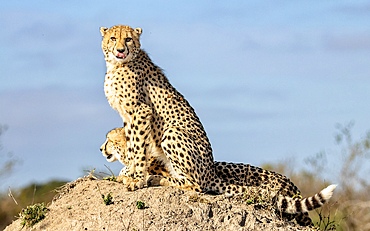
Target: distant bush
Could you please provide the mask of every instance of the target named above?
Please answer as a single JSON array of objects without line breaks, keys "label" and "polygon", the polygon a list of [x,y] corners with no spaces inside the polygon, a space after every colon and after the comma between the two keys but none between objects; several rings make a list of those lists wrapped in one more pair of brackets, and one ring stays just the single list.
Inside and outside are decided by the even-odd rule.
[{"label": "distant bush", "polygon": [[[338,184],[333,197],[323,208],[309,213],[315,223],[319,225],[322,230],[330,230],[334,228],[337,230],[370,230],[370,183],[369,179],[370,137],[370,131],[365,136],[354,142],[351,133],[354,124],[352,122],[344,126],[338,124],[336,127],[335,141],[340,149],[329,153],[323,151],[305,160],[306,166],[301,169],[296,169],[297,164],[293,160],[289,160],[274,164],[266,164],[263,167],[286,175],[299,187],[303,195],[312,195],[320,190],[329,184],[334,183]],[[329,179],[334,182],[324,182],[323,179]]]}]

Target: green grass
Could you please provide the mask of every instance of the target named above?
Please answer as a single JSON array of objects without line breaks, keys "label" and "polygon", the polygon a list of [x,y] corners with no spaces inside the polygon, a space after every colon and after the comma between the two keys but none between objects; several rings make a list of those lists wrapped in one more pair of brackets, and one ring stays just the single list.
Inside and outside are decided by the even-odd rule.
[{"label": "green grass", "polygon": [[145,207],[145,203],[141,201],[137,201],[136,203],[136,207],[139,209],[144,209]]},{"label": "green grass", "polygon": [[103,200],[105,205],[110,205],[114,203],[113,201],[113,197],[112,197],[111,193],[109,193],[105,196],[103,193],[102,196]]},{"label": "green grass", "polygon": [[49,211],[49,209],[43,204],[45,203],[40,203],[36,204],[28,206],[21,211],[19,215],[20,216],[22,228],[25,226],[30,227],[31,227],[37,223],[45,218],[46,216],[47,211]]}]

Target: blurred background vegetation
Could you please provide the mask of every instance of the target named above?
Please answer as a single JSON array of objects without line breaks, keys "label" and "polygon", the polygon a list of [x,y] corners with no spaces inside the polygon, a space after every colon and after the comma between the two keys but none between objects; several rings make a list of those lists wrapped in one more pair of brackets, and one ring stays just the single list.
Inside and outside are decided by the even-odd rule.
[{"label": "blurred background vegetation", "polygon": [[[19,163],[19,160],[16,159],[11,152],[4,152],[4,148],[2,144],[1,139],[0,141],[0,179],[5,176],[10,174],[12,171],[14,166],[18,163]],[[5,125],[0,124],[0,138],[1,138],[2,134],[9,128]]]},{"label": "blurred background vegetation", "polygon": [[[298,169],[294,159],[299,160],[299,156],[279,163],[270,163],[263,166],[264,168],[278,172],[288,176],[298,187],[304,196],[312,195],[328,185],[333,183],[338,185],[332,198],[327,205],[320,209],[310,212],[310,216],[314,221],[314,223],[319,225],[321,230],[349,230],[357,231],[370,230],[370,177],[369,161],[370,157],[370,131],[365,134],[362,138],[354,141],[350,133],[355,123],[351,122],[345,125],[337,124],[334,138],[337,145],[337,150],[323,151],[305,160],[305,167]],[[331,179],[325,183],[323,179]]]},{"label": "blurred background vegetation", "polygon": [[[329,152],[322,151],[305,160],[305,165],[302,167],[295,162],[300,160],[299,156],[276,163],[269,163],[262,165],[263,168],[275,171],[286,175],[300,188],[302,195],[307,196],[312,195],[332,183],[338,184],[333,197],[328,204],[321,209],[311,212],[310,215],[313,219],[315,224],[319,225],[321,230],[370,230],[370,183],[368,177],[370,173],[369,165],[370,151],[370,131],[358,140],[353,140],[351,133],[354,123],[343,125],[337,124],[334,137],[337,144],[337,149]],[[67,182],[53,180],[44,184],[30,184],[24,188],[16,189],[10,189],[6,192],[0,192],[0,230],[4,229],[7,225],[11,223],[18,215],[22,208],[32,204],[41,202],[50,203],[55,195],[55,189]],[[0,141],[0,179],[3,179],[11,174],[13,167],[20,162],[13,154],[4,152],[3,146]],[[7,128],[3,125],[0,125],[0,137]],[[330,181],[323,181],[323,179],[329,179]]]},{"label": "blurred background vegetation", "polygon": [[[39,184],[31,183],[23,188],[17,189],[10,189],[6,192],[0,191],[0,230],[2,230],[9,224],[14,220],[15,220],[22,208],[24,208],[29,205],[42,202],[49,203],[51,202],[56,193],[55,189],[61,186],[67,182],[53,180],[43,184]],[[7,129],[7,126],[0,124],[0,187],[2,183],[5,178],[10,176],[13,171],[15,166],[21,164],[21,160],[20,160],[12,153],[6,151],[1,141],[1,137]]]}]

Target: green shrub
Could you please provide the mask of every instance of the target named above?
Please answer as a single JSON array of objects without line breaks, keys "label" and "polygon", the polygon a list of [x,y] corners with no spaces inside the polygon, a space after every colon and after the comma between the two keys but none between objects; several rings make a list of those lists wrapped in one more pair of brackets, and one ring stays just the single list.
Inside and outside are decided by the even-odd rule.
[{"label": "green shrub", "polygon": [[36,204],[28,206],[19,213],[19,214],[21,221],[22,229],[24,226],[31,227],[40,221],[44,219],[48,210],[44,204],[45,203],[39,203],[37,204]]}]

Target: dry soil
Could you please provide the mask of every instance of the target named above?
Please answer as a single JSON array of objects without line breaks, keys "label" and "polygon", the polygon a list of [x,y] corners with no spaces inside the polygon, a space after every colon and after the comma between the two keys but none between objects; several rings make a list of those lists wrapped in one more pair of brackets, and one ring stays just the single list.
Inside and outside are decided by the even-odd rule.
[{"label": "dry soil", "polygon": [[[50,205],[45,218],[34,226],[22,228],[20,219],[16,220],[4,230],[6,231],[51,230],[110,230],[114,231],[121,230],[138,231],[151,230],[155,231],[209,230],[310,230],[312,229],[297,226],[290,222],[284,222],[269,208],[256,204],[248,205],[241,195],[228,198],[222,195],[209,195],[182,190],[170,187],[156,187],[146,188],[132,192],[127,192],[122,184],[105,180],[96,180],[90,177],[85,177],[67,184],[61,189],[59,194]],[[102,195],[107,196],[110,192],[113,204],[105,205]],[[137,201],[145,202],[144,209],[137,209]]]}]

